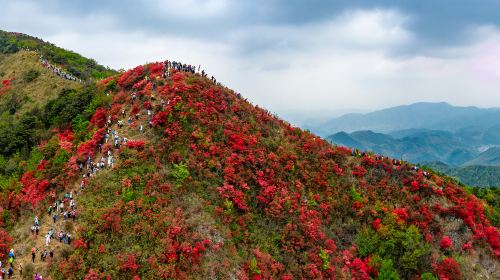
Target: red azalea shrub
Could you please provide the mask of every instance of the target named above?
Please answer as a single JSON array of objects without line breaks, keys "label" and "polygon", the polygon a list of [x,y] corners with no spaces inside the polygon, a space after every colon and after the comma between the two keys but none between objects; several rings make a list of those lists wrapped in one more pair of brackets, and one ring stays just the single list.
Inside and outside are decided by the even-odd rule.
[{"label": "red azalea shrub", "polygon": [[442,261],[438,266],[437,269],[437,273],[440,279],[455,280],[462,280],[462,275],[459,264],[458,264],[454,258],[448,257]]},{"label": "red azalea shrub", "polygon": [[107,110],[103,108],[98,108],[95,112],[90,122],[90,123],[99,128],[101,128],[105,126],[107,121]]},{"label": "red azalea shrub", "polygon": [[0,258],[2,258],[6,256],[9,250],[11,244],[13,240],[8,234],[7,232],[0,228]]},{"label": "red azalea shrub", "polygon": [[407,222],[409,216],[407,210],[404,208],[395,208],[392,213],[396,217],[398,222],[406,223],[406,220]]},{"label": "red azalea shrub", "polygon": [[127,145],[128,148],[139,150],[143,150],[145,146],[145,141],[141,140],[128,140]]},{"label": "red azalea shrub", "polygon": [[381,229],[380,228],[382,224],[382,222],[380,218],[375,219],[372,223],[372,228],[375,230]]},{"label": "red azalea shrub", "polygon": [[74,248],[77,249],[86,249],[87,247],[86,243],[81,239],[76,239],[78,240],[75,240],[74,244]]},{"label": "red azalea shrub", "polygon": [[452,239],[448,236],[445,236],[441,239],[440,244],[441,249],[446,250],[450,248],[453,244],[453,243]]}]

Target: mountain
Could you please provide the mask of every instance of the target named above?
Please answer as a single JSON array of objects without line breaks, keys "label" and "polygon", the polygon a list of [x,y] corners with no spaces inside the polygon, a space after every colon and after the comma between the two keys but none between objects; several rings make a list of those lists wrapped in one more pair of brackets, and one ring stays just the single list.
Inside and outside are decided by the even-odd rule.
[{"label": "mountain", "polygon": [[363,150],[373,151],[379,154],[386,155],[396,158],[417,163],[439,161],[441,161],[449,165],[459,165],[475,158],[480,153],[469,146],[462,143],[451,133],[443,131],[427,130],[408,130],[396,133],[401,138],[394,138],[389,135],[367,131],[358,131],[348,134],[344,132],[337,133],[326,138],[333,143]]},{"label": "mountain", "polygon": [[414,129],[419,129],[442,130],[452,132],[471,126],[488,127],[500,124],[500,108],[482,109],[474,107],[461,107],[453,106],[447,103],[427,103],[423,102],[394,107],[364,114],[348,114],[331,120],[323,124],[306,127],[313,132],[323,136],[327,136],[342,131],[348,132],[368,130],[384,133],[388,133],[399,130]]},{"label": "mountain", "polygon": [[500,166],[500,147],[492,147],[494,148],[490,148],[486,151],[480,154],[475,158],[463,164],[466,166],[471,165],[481,165],[496,166]]},{"label": "mountain", "polygon": [[441,162],[433,162],[431,163],[424,163],[424,165],[433,169],[441,172],[456,179],[464,184],[471,186],[482,187],[500,187],[500,166],[492,166],[470,165],[466,166],[456,167],[449,166]]},{"label": "mountain", "polygon": [[[14,264],[24,263],[23,276],[31,278],[35,271],[50,279],[429,279],[494,279],[500,276],[497,270],[500,254],[499,212],[486,203],[495,199],[479,199],[453,179],[430,171],[413,170],[411,165],[371,156],[353,154],[349,148],[334,146],[313,134],[295,127],[247,101],[239,94],[198,74],[171,68],[162,63],[151,63],[99,80],[89,79],[80,87],[61,90],[55,98],[36,105],[40,109],[21,112],[10,124],[12,141],[0,143],[0,259],[5,262],[8,249],[13,247],[16,254]],[[44,262],[38,257],[45,248],[55,254]],[[34,223],[35,214],[41,237],[27,231]],[[52,230],[62,234],[59,240],[42,237]],[[8,146],[14,141],[30,140],[23,145]],[[30,251],[32,247],[38,248],[33,264]],[[369,135],[378,141],[384,140],[384,135]],[[3,88],[8,95],[11,87],[7,82]]]}]

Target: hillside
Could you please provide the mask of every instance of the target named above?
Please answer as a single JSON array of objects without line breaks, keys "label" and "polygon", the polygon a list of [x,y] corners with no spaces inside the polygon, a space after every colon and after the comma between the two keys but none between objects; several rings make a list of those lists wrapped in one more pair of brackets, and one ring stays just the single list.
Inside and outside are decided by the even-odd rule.
[{"label": "hillside", "polygon": [[37,38],[25,34],[13,32],[8,32],[0,30],[0,54],[12,54],[27,49],[32,51],[36,51],[38,55],[42,55],[44,58],[52,63],[60,66],[73,75],[83,80],[104,78],[108,76],[116,73],[116,71],[103,66],[91,59],[86,58],[76,53],[61,48]]},{"label": "hillside", "polygon": [[307,126],[311,131],[325,137],[341,131],[350,132],[368,130],[384,133],[388,133],[399,130],[416,129],[442,130],[450,132],[455,132],[461,129],[466,128],[477,127],[481,128],[490,127],[500,124],[500,108],[482,109],[474,107],[461,107],[455,106],[445,103],[429,103],[423,102],[389,108],[364,114],[348,114],[331,120],[316,126]]},{"label": "hillside", "polygon": [[[371,151],[396,158],[417,163],[440,161],[452,166],[457,166],[474,159],[480,154],[477,150],[460,141],[456,136],[449,132],[432,130],[406,130],[393,133],[390,135],[368,131],[358,131],[348,134],[344,132],[337,133],[326,138],[333,143],[363,150]],[[482,160],[478,158],[477,163],[481,164]],[[485,161],[484,165],[488,165]]]},{"label": "hillside", "polygon": [[480,154],[475,158],[463,164],[466,166],[471,165],[479,165],[500,166],[500,147],[492,147]]},{"label": "hillside", "polygon": [[452,167],[440,162],[434,162],[430,163],[424,163],[424,165],[454,178],[463,183],[469,186],[486,187],[500,187],[500,166],[491,166],[471,165],[459,167]]},{"label": "hillside", "polygon": [[[417,279],[494,279],[500,278],[500,221],[497,210],[471,194],[453,179],[430,172],[412,169],[411,165],[383,157],[353,153],[349,148],[334,146],[313,134],[295,127],[246,101],[243,97],[201,75],[168,67],[163,63],[151,63],[76,89],[63,90],[40,109],[24,114],[25,121],[12,126],[35,124],[28,134],[13,135],[32,142],[28,145],[1,150],[0,169],[3,178],[0,187],[0,255],[13,247],[16,253],[15,263],[22,262],[26,279],[36,272],[54,279]],[[52,220],[46,209],[60,198],[65,212],[70,206],[70,196],[75,200],[76,218]],[[44,238],[50,228],[72,234],[71,245],[53,239],[47,247]],[[39,217],[41,236],[29,236],[35,214]],[[55,254],[44,261],[40,261],[40,252],[46,247]],[[30,263],[32,246],[38,249],[34,265]]]},{"label": "hillside", "polygon": [[[61,78],[54,74],[48,69],[42,65],[36,52],[22,50],[15,53],[9,54],[0,54],[0,79],[2,82],[2,87],[0,105],[0,112],[9,112],[9,114],[18,116],[35,108],[41,108],[49,101],[57,97],[60,92],[64,89],[76,89],[82,87],[79,83]],[[7,88],[6,82],[9,84]]]}]

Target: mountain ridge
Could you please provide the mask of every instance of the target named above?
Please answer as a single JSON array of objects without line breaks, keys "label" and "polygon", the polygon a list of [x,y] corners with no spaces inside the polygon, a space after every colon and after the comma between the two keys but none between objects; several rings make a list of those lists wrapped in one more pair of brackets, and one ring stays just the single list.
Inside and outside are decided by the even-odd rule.
[{"label": "mountain ridge", "polygon": [[352,132],[356,130],[370,130],[385,133],[389,133],[397,130],[410,129],[435,129],[453,132],[467,126],[481,125],[482,126],[491,126],[499,124],[500,114],[500,108],[480,108],[472,106],[466,107],[453,106],[445,102],[434,103],[428,102],[420,102],[407,105],[402,105],[363,114],[359,113],[351,114],[347,114],[316,126],[305,126],[312,131],[322,136],[327,136],[340,131]]}]

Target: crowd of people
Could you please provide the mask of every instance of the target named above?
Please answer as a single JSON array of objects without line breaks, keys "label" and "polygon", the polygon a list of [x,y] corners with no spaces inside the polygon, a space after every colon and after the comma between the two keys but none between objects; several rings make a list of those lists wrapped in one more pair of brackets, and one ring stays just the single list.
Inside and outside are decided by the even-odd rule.
[{"label": "crowd of people", "polygon": [[[201,70],[201,65],[196,66],[179,62],[167,60],[163,62],[164,68],[164,73],[163,78],[170,77],[172,70],[173,70],[186,72],[194,74],[200,74],[202,77],[207,78],[207,73],[203,70]],[[212,75],[210,79],[214,84],[217,84],[217,80]]]},{"label": "crowd of people", "polygon": [[14,249],[10,249],[9,254],[8,252],[9,267],[7,268],[4,267],[1,261],[0,262],[0,279],[4,279],[4,276],[7,276],[9,280],[13,275],[14,269],[14,260],[15,258]]},{"label": "crowd of people", "polygon": [[60,68],[55,65],[51,64],[48,60],[44,59],[42,55],[40,54],[39,56],[41,64],[45,67],[49,69],[55,74],[65,79],[73,81],[82,82],[82,80],[72,75]]},{"label": "crowd of people", "polygon": [[[391,161],[393,168],[400,168],[402,167],[408,169],[406,170],[418,171],[420,168],[416,165],[411,166],[411,169],[410,167],[407,163],[402,160],[394,159],[391,160]],[[367,155],[368,155],[368,153],[363,151],[362,153],[359,149],[356,148],[351,150],[351,155],[357,157],[363,157]],[[379,162],[383,162],[386,158],[383,156],[378,154],[374,156],[374,159]],[[428,179],[431,177],[430,173],[424,170],[422,172],[423,176],[427,178]]]}]

